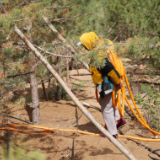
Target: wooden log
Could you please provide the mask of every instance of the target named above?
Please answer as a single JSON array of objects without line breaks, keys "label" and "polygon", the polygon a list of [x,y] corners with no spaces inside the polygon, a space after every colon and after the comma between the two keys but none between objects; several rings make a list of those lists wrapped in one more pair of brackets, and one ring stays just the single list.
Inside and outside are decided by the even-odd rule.
[{"label": "wooden log", "polygon": [[25,43],[36,56],[45,66],[54,76],[62,86],[66,92],[67,92],[70,97],[74,102],[80,109],[85,115],[100,131],[116,146],[128,159],[132,160],[136,160],[136,158],[123,146],[105,129],[104,128],[88,111],[77,98],[71,91],[69,87],[67,86],[63,80],[59,75],[52,67],[48,62],[39,52],[33,45],[24,35],[18,28],[19,27],[15,26],[15,31],[19,36]]}]

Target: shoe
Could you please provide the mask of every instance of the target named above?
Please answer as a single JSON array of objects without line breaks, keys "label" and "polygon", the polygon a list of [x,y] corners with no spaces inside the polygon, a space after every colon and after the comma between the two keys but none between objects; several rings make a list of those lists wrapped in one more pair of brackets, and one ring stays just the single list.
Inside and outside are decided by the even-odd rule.
[{"label": "shoe", "polygon": [[115,135],[111,135],[116,139],[118,139],[118,135],[116,134]]},{"label": "shoe", "polygon": [[107,127],[105,123],[104,127],[107,131]]},{"label": "shoe", "polygon": [[116,127],[117,125],[117,129],[121,128],[122,127],[128,123],[122,118],[119,120],[118,121]]}]

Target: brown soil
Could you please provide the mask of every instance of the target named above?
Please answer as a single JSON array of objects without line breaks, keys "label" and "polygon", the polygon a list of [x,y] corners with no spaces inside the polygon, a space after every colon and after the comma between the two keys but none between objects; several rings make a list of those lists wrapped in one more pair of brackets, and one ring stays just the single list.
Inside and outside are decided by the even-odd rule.
[{"label": "brown soil", "polygon": [[[23,147],[30,151],[37,149],[41,150],[42,152],[46,154],[47,160],[71,160],[72,152],[72,144],[74,138],[74,160],[118,160],[123,160],[127,159],[124,154],[119,151],[107,138],[105,138],[89,135],[85,135],[77,133],[72,132],[56,131],[55,134],[32,134],[13,132],[11,134],[11,139],[14,140],[17,146]],[[80,117],[77,125],[76,118],[76,105],[71,100],[51,101],[46,101],[42,98],[43,94],[41,88],[39,88],[40,93],[40,108],[41,122],[40,126],[55,128],[63,129],[67,129],[80,130],[89,132],[100,133],[98,129],[84,116],[78,108],[78,117]],[[96,107],[100,108],[99,104],[96,101],[94,87],[90,76],[71,76],[68,85],[73,91],[80,101],[84,101]],[[132,118],[125,112],[125,118],[128,124],[121,130],[127,135],[131,135],[141,137],[149,138],[153,138],[152,134],[141,126],[136,119]],[[136,143],[126,139],[127,138],[119,138],[118,141],[126,148],[139,160],[150,160],[148,155],[149,151],[143,147],[136,144]],[[23,106],[16,106],[13,104],[5,104],[9,109],[10,115],[20,118],[24,120],[29,121],[27,114]],[[88,108],[89,112],[94,116],[97,121],[103,125],[104,123],[101,113],[97,110],[93,108]],[[157,149],[160,148],[159,142],[148,142],[138,141],[142,144],[153,149]],[[6,132],[1,130],[0,137],[0,144],[6,142]],[[76,85],[82,83],[84,88],[74,89]],[[80,69],[78,73],[89,73],[84,69]],[[15,123],[24,123],[14,119],[9,119]],[[69,74],[77,74],[76,69]]]}]

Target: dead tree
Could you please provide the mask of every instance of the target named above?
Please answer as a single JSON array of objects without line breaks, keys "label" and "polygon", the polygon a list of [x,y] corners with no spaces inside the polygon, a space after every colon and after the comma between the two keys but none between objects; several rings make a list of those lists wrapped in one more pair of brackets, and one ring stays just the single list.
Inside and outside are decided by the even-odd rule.
[{"label": "dead tree", "polygon": [[39,104],[38,89],[36,76],[35,75],[33,71],[30,75],[30,80],[31,86],[30,84],[31,89],[32,101],[32,109],[33,107],[32,114],[32,123],[34,124],[38,124],[40,123],[40,119]]},{"label": "dead tree", "polygon": [[32,103],[30,104],[26,104],[25,108],[28,114],[30,121],[34,124],[40,124],[40,118],[39,103],[38,89],[38,85],[37,80],[35,74],[35,68],[36,62],[34,61],[30,61],[32,62],[31,65],[32,66],[30,70],[30,87],[31,91]]}]

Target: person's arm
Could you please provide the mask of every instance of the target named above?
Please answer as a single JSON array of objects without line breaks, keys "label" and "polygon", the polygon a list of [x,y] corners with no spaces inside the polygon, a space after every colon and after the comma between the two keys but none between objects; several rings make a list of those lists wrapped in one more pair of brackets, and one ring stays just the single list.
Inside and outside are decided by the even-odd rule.
[{"label": "person's arm", "polygon": [[106,63],[104,67],[99,69],[103,75],[107,75],[111,80],[114,84],[122,86],[121,85],[123,86],[123,83],[121,82],[121,78],[118,72],[114,67],[110,61],[106,58],[105,61],[106,59]]}]

